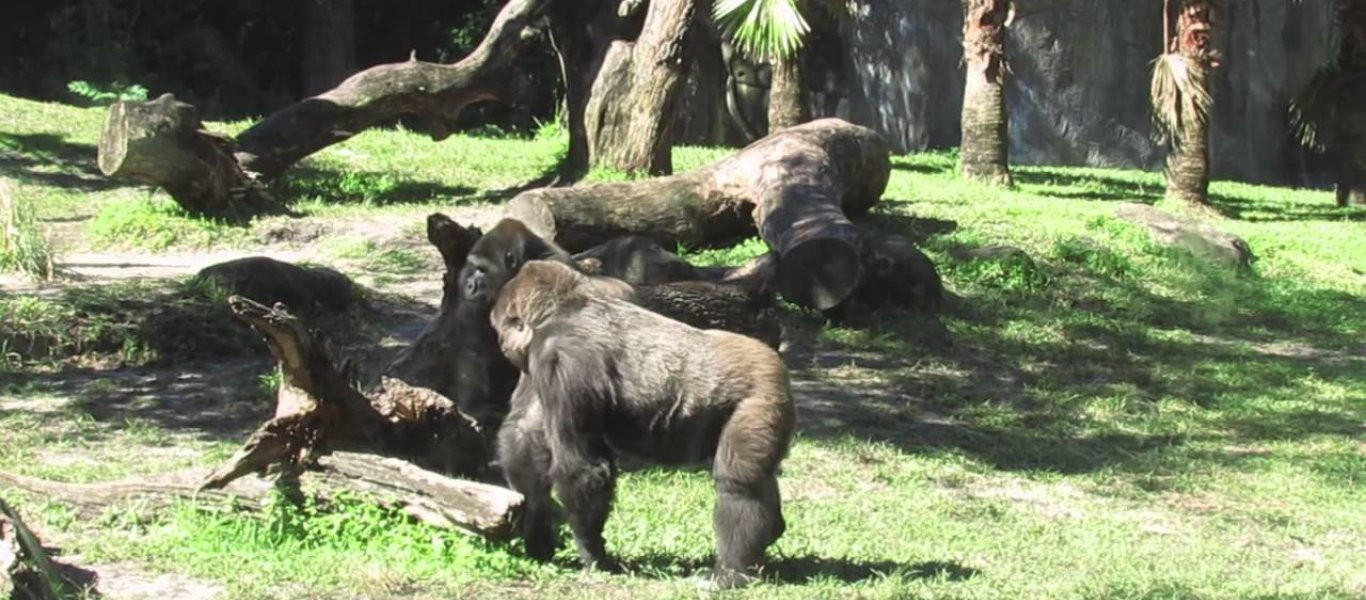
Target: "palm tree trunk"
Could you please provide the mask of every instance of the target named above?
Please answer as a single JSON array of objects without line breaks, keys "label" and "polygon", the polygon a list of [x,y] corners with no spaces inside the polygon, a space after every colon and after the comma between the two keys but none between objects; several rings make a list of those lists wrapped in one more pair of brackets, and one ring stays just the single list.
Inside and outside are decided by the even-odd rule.
[{"label": "palm tree trunk", "polygon": [[811,119],[805,96],[803,58],[800,50],[786,59],[777,59],[773,61],[769,92],[768,119],[770,133],[806,122]]},{"label": "palm tree trunk", "polygon": [[966,82],[961,119],[962,135],[960,170],[965,177],[1000,185],[1011,185],[1008,162],[1007,117],[1004,86],[1006,73],[1004,50],[1005,31],[1011,12],[1010,0],[965,0],[964,47],[966,70]]},{"label": "palm tree trunk", "polygon": [[[1209,162],[1209,119],[1184,118],[1176,132],[1177,138],[1167,158],[1167,199],[1208,206]],[[1208,76],[1214,65],[1214,53],[1211,41],[1213,2],[1209,0],[1184,0],[1177,23],[1176,52],[1186,60],[1195,81],[1209,81]]]}]

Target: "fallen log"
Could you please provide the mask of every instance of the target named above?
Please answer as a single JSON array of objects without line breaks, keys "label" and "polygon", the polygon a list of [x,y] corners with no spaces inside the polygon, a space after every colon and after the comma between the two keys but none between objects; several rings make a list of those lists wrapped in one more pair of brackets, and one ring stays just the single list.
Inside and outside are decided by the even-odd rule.
[{"label": "fallen log", "polygon": [[[278,470],[282,487],[288,487],[304,469],[332,451],[361,451],[397,458],[436,473],[475,479],[494,478],[493,449],[496,432],[486,430],[458,408],[453,377],[463,354],[457,348],[460,320],[456,315],[461,296],[458,276],[481,231],[463,227],[437,213],[427,219],[428,240],[439,249],[446,267],[441,310],[419,337],[384,370],[378,385],[364,392],[355,388],[347,365],[339,366],[317,331],[309,329],[282,304],[269,307],[238,295],[228,299],[232,311],[261,334],[278,362],[281,379],[274,416],[261,425],[230,460],[213,471],[201,484],[201,489],[216,490],[249,474]],[[670,281],[636,288],[645,306],[700,327],[719,328],[749,334],[776,347],[780,334],[769,281],[774,270],[772,257],[763,257],[742,268],[702,270],[712,281]],[[663,250],[638,243],[613,246],[642,251],[665,262]],[[630,262],[613,253],[601,253],[591,260],[619,267]]]},{"label": "fallen log", "polygon": [[[447,477],[397,459],[367,454],[338,452],[321,458],[302,474],[302,491],[311,497],[329,501],[346,494],[358,494],[382,507],[398,511],[426,524],[478,535],[493,540],[511,539],[523,501],[520,494],[499,486]],[[101,483],[78,484],[50,481],[0,472],[0,486],[21,490],[59,501],[73,508],[82,518],[94,518],[111,505],[136,500],[146,507],[159,508],[190,500],[208,504],[227,505],[248,509],[259,508],[273,486],[262,479],[241,479],[219,487],[204,487],[202,472],[183,472],[154,477]]]},{"label": "fallen log", "polygon": [[859,232],[847,218],[864,213],[881,197],[891,172],[887,143],[872,130],[836,119],[822,119],[779,132],[755,142],[736,155],[686,173],[663,178],[527,191],[512,199],[506,213],[572,251],[580,251],[614,237],[633,234],[647,237],[664,246],[712,247],[734,242],[757,231],[778,256],[776,286],[790,301],[824,310],[836,305],[856,289],[862,272]]},{"label": "fallen log", "polygon": [[118,102],[110,107],[98,147],[98,166],[104,175],[123,177],[162,187],[186,210],[201,215],[237,220],[279,208],[264,187],[253,177],[242,169],[233,155],[231,141],[206,131],[193,106],[178,100],[170,93],[147,102]]},{"label": "fallen log", "polygon": [[424,130],[435,140],[448,138],[461,111],[472,102],[500,97],[511,78],[510,72],[528,41],[527,31],[540,19],[548,0],[511,0],[503,6],[479,46],[456,64],[438,64],[415,60],[375,66],[350,76],[335,88],[277,111],[237,136],[235,142],[204,131],[192,106],[166,95],[149,102],[119,102],[112,105],[99,144],[99,166],[106,175],[123,176],[163,187],[185,210],[212,216],[242,218],[276,207],[260,184],[273,178],[304,157],[399,116],[412,115],[424,120]]}]

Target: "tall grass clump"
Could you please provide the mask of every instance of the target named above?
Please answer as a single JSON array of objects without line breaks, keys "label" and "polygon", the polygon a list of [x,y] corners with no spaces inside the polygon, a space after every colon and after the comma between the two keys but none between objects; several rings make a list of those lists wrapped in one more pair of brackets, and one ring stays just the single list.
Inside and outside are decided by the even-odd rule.
[{"label": "tall grass clump", "polygon": [[5,180],[0,180],[0,272],[20,272],[48,280],[52,279],[55,273],[53,253],[47,238],[39,229],[32,206],[18,197],[12,184]]}]

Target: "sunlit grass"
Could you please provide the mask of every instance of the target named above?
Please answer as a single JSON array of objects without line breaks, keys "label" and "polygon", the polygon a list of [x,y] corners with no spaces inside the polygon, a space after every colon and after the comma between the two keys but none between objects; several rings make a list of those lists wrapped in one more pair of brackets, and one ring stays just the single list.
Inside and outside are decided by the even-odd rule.
[{"label": "sunlit grass", "polygon": [[[789,530],[773,549],[766,582],[734,596],[766,598],[1349,598],[1366,596],[1366,357],[1366,208],[1337,209],[1329,192],[1218,182],[1210,187],[1221,227],[1246,239],[1258,258],[1251,273],[1231,271],[1155,244],[1144,230],[1114,217],[1120,202],[1160,203],[1163,177],[1157,173],[1057,167],[1016,167],[1013,190],[975,184],[956,177],[956,155],[944,152],[894,158],[889,190],[864,225],[915,240],[936,263],[952,296],[937,319],[888,311],[865,328],[828,323],[818,314],[785,309],[786,351],[802,405],[799,437],[781,477]],[[106,560],[131,560],[220,582],[235,597],[360,595],[593,598],[696,597],[690,580],[711,561],[711,485],[705,473],[644,470],[623,476],[607,542],[634,573],[628,577],[577,575],[566,547],[557,566],[540,568],[519,559],[517,544],[485,544],[426,529],[356,504],[298,514],[213,514],[190,508],[85,526],[43,511],[44,518],[76,532],[75,548]],[[321,152],[274,185],[296,210],[317,219],[411,218],[415,238],[427,212],[484,201],[480,193],[533,179],[552,167],[564,141],[550,134],[531,141],[458,136],[439,143],[402,130],[376,130]],[[173,426],[145,419],[114,419],[49,387],[9,386],[0,393],[0,430],[18,432],[0,444],[0,469],[81,481],[216,463],[238,440],[188,445]],[[122,214],[155,226],[122,235],[150,239],[175,231],[162,247],[253,244],[247,228],[212,225],[166,210],[142,190],[120,187],[83,191],[35,176],[19,179],[21,188],[61,209],[101,214],[88,228]],[[93,144],[99,113],[0,98],[0,130],[26,134],[49,132],[77,144]],[[417,278],[432,257],[335,234],[314,242],[319,255],[358,272]],[[0,299],[24,330],[69,334],[57,325],[77,320],[74,299]],[[766,249],[754,238],[727,250],[675,249],[697,265],[738,265]],[[62,146],[22,138],[39,174],[73,172]],[[693,169],[734,151],[684,147],[674,151],[677,170]],[[963,252],[993,244],[1019,249],[996,259],[966,260]],[[145,453],[167,443],[185,452]],[[74,201],[89,194],[94,209]]]}]

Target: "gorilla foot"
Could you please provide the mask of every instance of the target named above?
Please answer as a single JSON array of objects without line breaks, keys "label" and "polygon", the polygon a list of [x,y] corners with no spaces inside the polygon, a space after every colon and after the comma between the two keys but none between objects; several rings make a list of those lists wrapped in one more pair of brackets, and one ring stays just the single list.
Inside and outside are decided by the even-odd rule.
[{"label": "gorilla foot", "polygon": [[717,591],[735,589],[746,587],[758,579],[753,573],[732,569],[719,567],[714,569],[708,576],[700,579],[697,584],[697,588],[702,591]]}]

